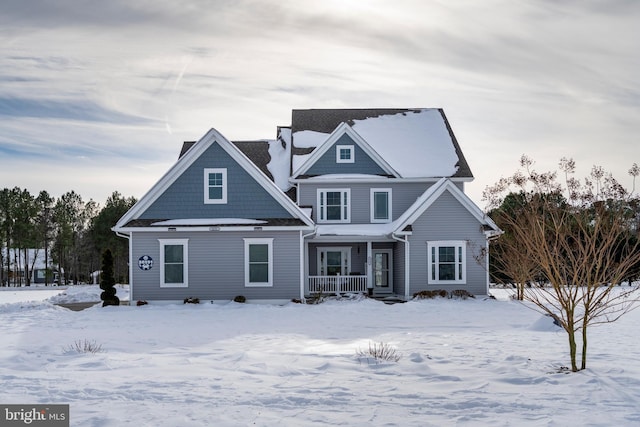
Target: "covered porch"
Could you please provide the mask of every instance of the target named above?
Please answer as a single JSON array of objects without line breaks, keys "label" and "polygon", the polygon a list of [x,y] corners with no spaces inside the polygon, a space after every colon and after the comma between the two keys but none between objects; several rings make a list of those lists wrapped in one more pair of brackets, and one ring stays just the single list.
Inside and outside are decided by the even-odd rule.
[{"label": "covered porch", "polygon": [[315,239],[305,243],[305,295],[357,293],[367,293],[371,295],[380,296],[390,295],[398,291],[394,283],[399,275],[397,267],[394,262],[395,254],[398,250],[398,244],[394,241],[363,241]]}]

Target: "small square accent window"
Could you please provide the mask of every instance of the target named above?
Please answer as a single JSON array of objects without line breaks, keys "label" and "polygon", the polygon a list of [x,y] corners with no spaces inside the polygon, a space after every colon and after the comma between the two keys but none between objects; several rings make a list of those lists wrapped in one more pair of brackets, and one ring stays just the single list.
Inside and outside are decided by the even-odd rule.
[{"label": "small square accent window", "polygon": [[355,163],[354,147],[353,145],[336,145],[336,163]]}]

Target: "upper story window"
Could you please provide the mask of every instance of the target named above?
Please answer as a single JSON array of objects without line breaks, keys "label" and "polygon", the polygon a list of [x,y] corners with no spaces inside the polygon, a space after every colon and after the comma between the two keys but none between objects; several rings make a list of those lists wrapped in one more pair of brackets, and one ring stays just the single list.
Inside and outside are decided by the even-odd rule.
[{"label": "upper story window", "polygon": [[206,168],[204,171],[204,204],[227,204],[227,168]]},{"label": "upper story window", "polygon": [[392,219],[392,192],[391,188],[372,188],[370,191],[370,201],[371,223],[381,223],[390,222]]},{"label": "upper story window", "polygon": [[350,222],[350,189],[318,189],[317,192],[318,222],[335,222],[333,223],[343,222],[347,223]]},{"label": "upper story window", "polygon": [[465,255],[466,241],[431,241],[427,242],[428,248],[428,255],[429,283],[438,284],[461,284],[466,283],[466,257]]},{"label": "upper story window", "polygon": [[355,159],[354,146],[352,145],[336,145],[336,163],[354,163]]}]

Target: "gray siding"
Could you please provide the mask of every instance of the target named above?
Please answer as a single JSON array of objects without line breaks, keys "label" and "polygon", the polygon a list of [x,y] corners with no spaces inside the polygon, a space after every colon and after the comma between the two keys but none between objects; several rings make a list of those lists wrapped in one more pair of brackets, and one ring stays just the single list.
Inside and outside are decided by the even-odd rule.
[{"label": "gray siding", "polygon": [[[143,219],[217,218],[289,218],[293,217],[272,196],[227,153],[218,144],[214,143],[139,217]],[[227,168],[227,204],[204,204],[204,168]]]},{"label": "gray siding", "polygon": [[[283,299],[300,298],[300,253],[299,232],[266,232],[236,232],[147,232],[133,233],[132,259],[134,264],[133,269],[131,300],[181,300],[187,297],[196,297],[202,300],[229,300],[240,294],[249,299]],[[274,238],[273,243],[273,287],[244,287],[244,242],[243,238]],[[160,288],[160,244],[158,239],[188,239],[188,288]],[[137,267],[137,261],[143,254],[153,257],[154,265],[151,270],[143,271]]]},{"label": "gray siding", "polygon": [[405,212],[416,200],[420,196],[433,184],[431,183],[399,183],[390,178],[377,183],[357,183],[357,184],[345,182],[345,185],[337,184],[329,184],[316,181],[308,183],[300,183],[298,203],[301,206],[313,206],[313,219],[317,222],[317,190],[321,188],[326,189],[351,188],[351,223],[356,224],[361,223],[370,223],[370,188],[392,188],[392,219],[395,220]]},{"label": "gray siding", "polygon": [[[343,174],[359,174],[386,175],[387,173],[368,155],[347,135],[342,135],[335,144],[334,144],[316,161],[306,173],[308,175]],[[354,145],[354,155],[355,159],[354,163],[336,163],[336,145]]]},{"label": "gray siding", "polygon": [[[480,223],[448,192],[444,192],[441,197],[412,225],[413,232],[410,238],[410,254],[411,260],[410,283],[410,293],[412,294],[421,290],[430,289],[444,289],[449,291],[457,289],[465,289],[474,294],[484,295],[487,291],[485,263],[484,259],[479,264],[474,255],[478,257],[485,245],[486,239],[482,232]],[[466,250],[466,284],[442,285],[444,284],[427,285],[428,274],[427,255],[427,241],[436,241],[438,240],[462,240],[467,241]]]}]

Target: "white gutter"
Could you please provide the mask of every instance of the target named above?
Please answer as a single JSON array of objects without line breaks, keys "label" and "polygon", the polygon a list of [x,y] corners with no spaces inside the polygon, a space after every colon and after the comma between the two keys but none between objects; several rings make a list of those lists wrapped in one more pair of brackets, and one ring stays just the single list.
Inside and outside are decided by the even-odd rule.
[{"label": "white gutter", "polygon": [[314,226],[314,230],[310,233],[305,235],[302,234],[302,230],[300,230],[300,244],[302,257],[301,255],[300,260],[300,299],[304,304],[305,300],[304,294],[305,284],[305,263],[308,257],[304,240],[308,237],[310,237],[316,234],[316,229]]},{"label": "white gutter", "polygon": [[404,243],[405,251],[405,260],[404,264],[405,270],[405,293],[404,297],[408,299],[409,295],[410,279],[410,244],[408,239],[409,235],[404,235],[404,239],[397,237],[395,233],[392,233],[391,236],[394,240]]},{"label": "white gutter", "polygon": [[[321,177],[299,178],[289,178],[289,182],[293,184],[304,183],[308,184],[329,183],[373,183],[387,182],[388,183],[421,183],[436,182],[443,177],[411,178],[401,178],[378,176],[349,178],[343,176],[335,177],[319,175]],[[446,177],[453,182],[461,183],[472,182],[474,178]]]}]

